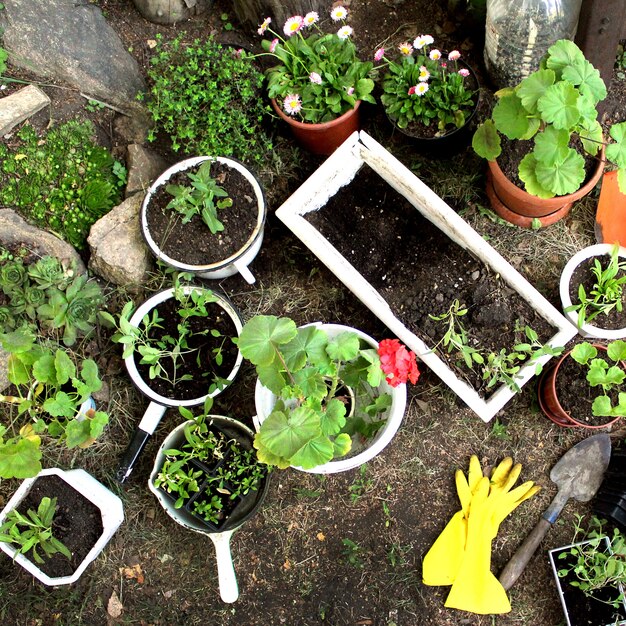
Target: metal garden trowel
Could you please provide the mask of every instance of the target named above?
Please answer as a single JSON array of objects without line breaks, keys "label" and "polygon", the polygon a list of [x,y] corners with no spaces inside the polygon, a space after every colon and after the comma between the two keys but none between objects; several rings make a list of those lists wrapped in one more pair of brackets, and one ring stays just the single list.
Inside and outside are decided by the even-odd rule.
[{"label": "metal garden trowel", "polygon": [[589,501],[597,492],[609,463],[611,454],[611,444],[609,435],[604,433],[589,437],[575,445],[566,452],[551,470],[550,479],[558,486],[558,492],[542,517],[504,568],[499,578],[500,582],[507,591],[516,582],[540,544],[549,529],[556,520],[570,497],[582,502]]}]

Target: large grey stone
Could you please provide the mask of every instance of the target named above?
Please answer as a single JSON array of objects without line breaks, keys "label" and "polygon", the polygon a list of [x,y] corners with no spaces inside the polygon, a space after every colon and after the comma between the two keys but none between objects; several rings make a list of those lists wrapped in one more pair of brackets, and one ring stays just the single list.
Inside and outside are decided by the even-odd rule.
[{"label": "large grey stone", "polygon": [[84,273],[86,269],[81,257],[71,245],[52,234],[29,224],[17,213],[11,209],[0,209],[0,244],[8,246],[22,245],[39,256],[53,256],[59,259],[65,264],[70,265],[72,261],[76,263],[76,270],[78,274]]},{"label": "large grey stone", "polygon": [[8,361],[10,354],[0,347],[0,393],[4,392],[9,386],[8,373]]},{"label": "large grey stone", "polygon": [[17,125],[50,104],[50,98],[42,91],[34,85],[29,85],[6,97],[0,99],[0,137],[8,133]]},{"label": "large grey stone", "polygon": [[105,279],[117,285],[123,285],[131,289],[138,287],[145,282],[152,264],[149,251],[141,236],[139,215],[142,199],[142,194],[135,194],[127,199],[94,224],[91,229],[88,241],[91,251],[89,266],[91,270]]},{"label": "large grey stone", "polygon": [[128,178],[125,192],[126,198],[137,192],[144,193],[150,185],[168,166],[168,162],[162,157],[144,146],[136,144],[132,144],[127,147],[127,156]]},{"label": "large grey stone", "polygon": [[146,88],[136,60],[127,52],[118,36],[106,21],[98,7],[85,1],[69,0],[12,0],[5,3],[0,15],[0,26],[4,27],[3,46],[9,53],[9,59],[11,63],[45,77],[67,82],[89,95],[128,111],[139,105],[135,100],[136,94]]}]

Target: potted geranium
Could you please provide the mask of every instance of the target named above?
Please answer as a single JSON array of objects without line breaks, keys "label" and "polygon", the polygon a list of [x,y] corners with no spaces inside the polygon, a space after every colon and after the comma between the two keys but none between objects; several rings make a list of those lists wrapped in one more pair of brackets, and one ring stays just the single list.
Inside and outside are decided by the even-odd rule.
[{"label": "potted geranium", "polygon": [[297,15],[288,18],[283,27],[284,37],[270,29],[271,18],[266,18],[258,29],[259,34],[272,33],[273,39],[263,39],[262,45],[267,54],[274,56],[280,62],[267,70],[269,96],[276,113],[291,126],[294,135],[302,146],[317,154],[330,154],[353,132],[359,129],[358,109],[362,101],[375,103],[371,93],[375,85],[369,75],[373,67],[372,62],[363,62],[358,59],[355,45],[351,40],[353,29],[345,23],[348,13],[344,6],[335,6],[330,13],[331,21],[344,24],[334,33],[325,33],[319,29],[319,15],[315,12],[308,12],[304,17]]},{"label": "potted geranium", "polygon": [[461,54],[457,49],[445,54],[433,46],[435,40],[429,35],[418,35],[412,43],[404,42],[399,45],[400,59],[394,62],[386,57],[384,47],[375,52],[375,61],[386,61],[380,68],[386,68],[382,81],[383,94],[380,99],[390,120],[402,133],[418,141],[418,145],[430,148],[461,146],[464,139],[468,139],[467,128],[478,107],[478,81],[472,69],[460,59]]},{"label": "potted geranium", "polygon": [[[550,47],[539,68],[515,87],[497,91],[498,100],[491,117],[478,128],[473,138],[474,151],[488,160],[489,170],[488,192],[492,206],[499,215],[522,226],[529,227],[538,224],[547,225],[566,215],[573,203],[589,192],[601,178],[605,158],[619,168],[620,187],[626,190],[626,122],[614,124],[608,133],[614,142],[605,145],[602,128],[598,120],[597,104],[607,96],[606,87],[598,72],[574,43],[568,40],[560,40]],[[584,155],[589,155],[591,167],[587,172]],[[573,146],[579,145],[582,153]],[[506,138],[503,146],[501,135]]]},{"label": "potted geranium", "polygon": [[66,471],[56,468],[43,470],[34,477],[24,481],[0,513],[0,549],[44,584],[52,586],[70,584],[76,582],[88,566],[104,548],[124,519],[121,499],[82,469]]},{"label": "potted geranium", "polygon": [[109,421],[106,412],[96,411],[91,394],[102,387],[97,365],[92,358],[79,359],[76,354],[47,341],[38,341],[33,332],[25,327],[11,332],[0,334],[0,343],[9,355],[8,366],[8,379],[14,386],[14,395],[0,395],[0,402],[15,407],[18,415],[30,417],[30,421],[16,423],[11,426],[0,426],[0,478],[28,478],[36,475],[41,469],[41,437],[45,435],[64,442],[69,449],[89,447],[100,435]]},{"label": "potted geranium", "polygon": [[582,249],[569,260],[561,274],[559,290],[564,313],[577,327],[582,336],[606,339],[618,339],[626,336],[626,313],[624,309],[626,274],[626,250],[617,245],[597,244]]},{"label": "potted geranium", "polygon": [[545,415],[558,425],[569,427],[574,426],[581,426],[589,428],[602,428],[613,424],[621,417],[626,416],[626,391],[623,383],[626,378],[626,341],[616,340],[606,346],[582,342],[559,358],[553,367],[544,372],[539,382],[538,388],[539,404]]},{"label": "potted geranium", "polygon": [[355,468],[374,457],[388,444],[400,425],[406,405],[406,381],[416,382],[419,374],[414,355],[396,340],[385,340],[379,344],[369,336],[357,330],[337,324],[311,324],[298,328],[292,319],[261,315],[254,317],[244,325],[238,343],[242,355],[255,365],[258,377],[255,398],[259,430],[253,441],[260,461],[283,469],[290,466],[319,473],[331,473]]},{"label": "potted geranium", "polygon": [[255,280],[248,267],[259,251],[263,241],[266,207],[263,191],[259,182],[249,168],[233,158],[204,156],[186,159],[177,163],[161,174],[148,190],[142,204],[141,213],[142,232],[150,249],[156,257],[180,271],[193,272],[204,278],[221,279],[239,272],[249,284]]}]

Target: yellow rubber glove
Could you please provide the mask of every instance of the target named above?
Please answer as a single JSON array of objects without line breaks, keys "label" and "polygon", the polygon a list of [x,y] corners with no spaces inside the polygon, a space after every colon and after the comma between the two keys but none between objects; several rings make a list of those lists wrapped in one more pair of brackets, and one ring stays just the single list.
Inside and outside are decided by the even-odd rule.
[{"label": "yellow rubber glove", "polygon": [[451,585],[455,579],[463,558],[467,534],[467,518],[473,493],[483,477],[482,469],[477,456],[473,455],[470,460],[467,480],[462,470],[456,470],[455,479],[457,492],[462,509],[455,513],[423,559],[423,583],[430,586],[445,585]]},{"label": "yellow rubber glove", "polygon": [[472,497],[467,524],[467,539],[463,558],[445,605],[446,607],[459,609],[481,614],[497,614],[509,612],[511,608],[505,590],[490,570],[491,560],[491,543],[497,534],[500,524],[517,506],[541,489],[530,480],[516,488],[512,489],[521,471],[521,465],[512,466],[512,460],[508,457],[493,471],[491,480],[483,478]]}]

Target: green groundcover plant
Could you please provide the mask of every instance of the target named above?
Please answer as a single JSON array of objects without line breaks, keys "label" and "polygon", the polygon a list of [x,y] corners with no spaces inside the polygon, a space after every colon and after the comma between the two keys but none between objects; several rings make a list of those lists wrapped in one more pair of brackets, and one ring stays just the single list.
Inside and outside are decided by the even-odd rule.
[{"label": "green groundcover plant", "polygon": [[190,155],[233,156],[249,163],[262,165],[272,150],[272,143],[263,129],[263,123],[269,110],[261,98],[263,74],[256,69],[245,51],[222,46],[211,37],[204,41],[186,42],[183,33],[168,44],[157,33],[155,53],[151,59],[148,74],[151,85],[147,94],[140,94],[140,99],[144,99],[155,125],[147,137],[152,142],[160,131],[170,138],[173,150]]},{"label": "green groundcover plant", "polygon": [[16,133],[17,142],[10,147],[6,144],[0,144],[0,203],[4,206],[13,207],[26,219],[53,232],[79,249],[83,248],[91,225],[110,210],[119,201],[121,189],[126,181],[126,170],[120,163],[114,160],[108,150],[95,144],[93,140],[95,132],[92,122],[71,121],[53,128],[44,135],[40,137],[31,125],[25,125]]},{"label": "green groundcover plant", "polygon": [[431,35],[419,35],[412,43],[404,42],[399,45],[400,61],[394,61],[385,57],[385,48],[379,48],[374,55],[375,62],[384,61],[379,69],[387,68],[382,81],[383,94],[381,100],[389,117],[403,130],[413,123],[418,123],[428,126],[435,124],[439,136],[464,125],[474,109],[478,94],[467,83],[470,72],[467,68],[459,65],[461,54],[458,50],[452,50],[445,56],[436,48],[430,46],[435,43]]},{"label": "green groundcover plant", "polygon": [[267,70],[269,97],[277,100],[279,106],[290,116],[298,116],[303,122],[320,123],[328,122],[353,109],[358,100],[375,103],[372,93],[375,84],[369,75],[373,67],[373,63],[360,61],[354,44],[351,39],[354,30],[344,23],[348,13],[344,6],[337,6],[329,13],[332,20],[343,24],[336,33],[325,33],[318,28],[319,16],[317,12],[312,11],[303,16],[296,15],[287,19],[283,27],[285,38],[270,29],[271,18],[267,17],[257,31],[261,35],[269,32],[275,37],[271,40],[263,39],[262,46],[267,54],[275,57],[279,63]]},{"label": "green groundcover plant", "polygon": [[92,444],[103,431],[109,419],[106,413],[89,409],[85,415],[78,416],[80,405],[102,386],[97,365],[91,358],[83,359],[53,344],[38,341],[35,335],[26,328],[15,331],[0,334],[0,344],[9,354],[7,371],[9,382],[14,385],[14,395],[0,395],[0,403],[16,408],[17,417],[26,416],[30,421],[15,420],[8,424],[0,424],[0,478],[24,478],[35,476],[41,469],[41,452],[42,436],[62,441],[70,449],[78,447],[85,448]]},{"label": "green groundcover plant", "polygon": [[[478,155],[493,161],[501,154],[501,134],[512,140],[533,140],[532,149],[522,160],[519,166],[519,176],[529,194],[542,198],[549,198],[576,192],[585,179],[585,159],[570,144],[575,138],[579,139],[586,154],[597,156],[604,142],[602,128],[598,120],[597,104],[607,96],[606,87],[598,72],[574,43],[568,40],[559,40],[549,48],[537,71],[521,81],[516,87],[503,89],[496,93],[498,100],[490,119],[486,121],[476,130],[472,145]],[[618,168],[618,180],[621,191],[626,192],[626,121],[612,125],[609,132],[612,142],[606,144],[606,159]]]}]

